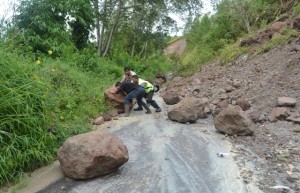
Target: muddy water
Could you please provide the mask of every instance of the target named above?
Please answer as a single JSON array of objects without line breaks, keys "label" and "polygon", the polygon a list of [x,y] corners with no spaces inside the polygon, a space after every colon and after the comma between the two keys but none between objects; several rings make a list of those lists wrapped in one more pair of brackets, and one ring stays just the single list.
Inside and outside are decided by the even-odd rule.
[{"label": "muddy water", "polygon": [[230,144],[213,128],[211,119],[202,120],[194,124],[181,124],[172,122],[168,120],[165,112],[157,113],[150,115],[146,115],[140,112],[133,112],[129,118],[120,118],[116,121],[110,122],[100,128],[108,130],[123,140],[129,151],[129,161],[120,168],[118,172],[107,176],[101,177],[86,181],[75,181],[68,179],[62,179],[40,191],[40,193],[57,193],[61,192],[76,193],[178,193],[197,193],[201,192],[206,193],[230,193],[259,192],[258,189],[250,184],[245,185],[239,177],[239,171],[232,157],[218,158],[216,152],[230,152],[231,148]]}]

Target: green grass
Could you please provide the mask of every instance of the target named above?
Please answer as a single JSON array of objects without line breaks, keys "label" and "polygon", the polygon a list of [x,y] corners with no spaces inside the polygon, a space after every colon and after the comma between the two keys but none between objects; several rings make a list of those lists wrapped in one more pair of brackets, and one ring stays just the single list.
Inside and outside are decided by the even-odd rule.
[{"label": "green grass", "polygon": [[[56,157],[57,150],[60,146],[68,137],[92,130],[89,120],[96,117],[103,112],[108,110],[112,107],[105,103],[104,94],[104,90],[118,80],[120,80],[123,73],[124,63],[118,63],[114,60],[99,58],[91,48],[81,52],[75,51],[70,47],[65,47],[60,57],[56,58],[46,53],[36,53],[26,52],[23,48],[19,49],[6,49],[9,47],[3,43],[0,47],[0,153],[0,187],[12,183],[16,182],[25,175],[25,173],[52,162]],[[129,66],[143,77],[154,77],[158,71],[166,72],[172,67],[171,63],[161,56],[157,55],[147,60],[137,61],[127,59],[126,65]],[[40,63],[36,63],[38,57]]]},{"label": "green grass", "polygon": [[226,64],[231,62],[240,56],[249,52],[250,50],[250,48],[248,47],[240,47],[240,46],[239,42],[237,42],[233,44],[230,44],[224,47],[220,52],[218,59],[221,64]]}]

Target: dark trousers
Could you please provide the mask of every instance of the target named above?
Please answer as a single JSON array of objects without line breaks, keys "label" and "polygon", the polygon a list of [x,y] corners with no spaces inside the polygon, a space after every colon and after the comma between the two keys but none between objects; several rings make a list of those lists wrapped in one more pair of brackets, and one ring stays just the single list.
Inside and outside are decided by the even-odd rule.
[{"label": "dark trousers", "polygon": [[143,96],[144,98],[145,93],[145,89],[142,87],[138,87],[138,88],[129,93],[125,98],[124,104],[130,104],[132,100],[132,99],[136,98],[137,102],[137,103],[139,106],[143,106],[146,105],[142,100]]}]

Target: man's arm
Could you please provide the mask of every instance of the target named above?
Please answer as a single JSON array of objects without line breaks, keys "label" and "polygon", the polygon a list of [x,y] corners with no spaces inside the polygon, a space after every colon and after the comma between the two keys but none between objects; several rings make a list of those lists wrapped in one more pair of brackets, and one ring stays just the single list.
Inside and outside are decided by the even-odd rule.
[{"label": "man's arm", "polygon": [[120,82],[123,83],[125,80],[126,76],[125,74]]},{"label": "man's arm", "polygon": [[117,91],[116,90],[115,94],[118,94],[122,92],[123,90],[124,84],[121,84]]}]

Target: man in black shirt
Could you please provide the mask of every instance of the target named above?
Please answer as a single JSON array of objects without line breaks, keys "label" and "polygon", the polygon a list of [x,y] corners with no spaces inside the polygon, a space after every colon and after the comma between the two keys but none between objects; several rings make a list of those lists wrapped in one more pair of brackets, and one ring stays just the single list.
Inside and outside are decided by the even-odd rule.
[{"label": "man in black shirt", "polygon": [[133,83],[127,82],[122,83],[118,82],[115,85],[115,86],[118,90],[114,93],[117,94],[118,94],[123,91],[124,93],[125,91],[126,96],[124,100],[125,117],[127,117],[129,116],[130,106],[129,106],[132,101],[132,99],[136,98],[138,105],[142,106],[147,110],[146,112],[147,114],[151,114],[151,110],[149,108],[146,104],[142,99],[143,98],[145,94],[145,90],[144,87],[141,86]]}]

